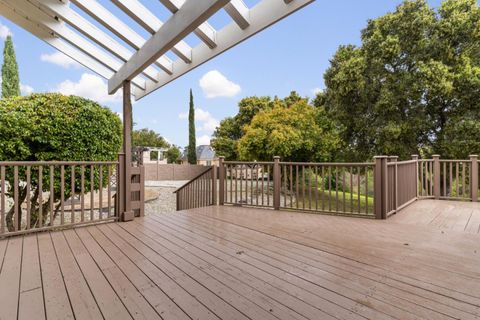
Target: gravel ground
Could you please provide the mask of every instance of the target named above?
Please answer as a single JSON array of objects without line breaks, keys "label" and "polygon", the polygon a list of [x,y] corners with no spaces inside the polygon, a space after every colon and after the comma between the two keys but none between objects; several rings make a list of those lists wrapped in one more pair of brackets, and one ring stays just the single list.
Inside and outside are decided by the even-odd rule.
[{"label": "gravel ground", "polygon": [[183,185],[187,181],[146,181],[145,189],[150,193],[154,193],[155,195],[154,199],[145,202],[145,214],[147,215],[157,213],[168,213],[176,211],[176,196],[173,192],[179,187]]}]

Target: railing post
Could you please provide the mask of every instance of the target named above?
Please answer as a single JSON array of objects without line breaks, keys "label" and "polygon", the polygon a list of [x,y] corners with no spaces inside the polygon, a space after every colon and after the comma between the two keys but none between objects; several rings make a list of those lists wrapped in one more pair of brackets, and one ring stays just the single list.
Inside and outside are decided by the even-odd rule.
[{"label": "railing post", "polygon": [[479,177],[479,170],[478,159],[478,155],[470,155],[471,164],[470,177],[470,187],[472,202],[478,202],[478,197]]},{"label": "railing post", "polygon": [[[394,175],[393,180],[394,178],[393,185],[392,183],[394,189],[393,196],[393,202],[395,213],[397,212],[398,204],[398,166],[399,165],[395,164],[394,169]],[[389,162],[395,163],[398,162],[398,156],[390,156],[389,158]]]},{"label": "railing post", "polygon": [[419,194],[418,186],[419,178],[419,173],[418,162],[419,156],[417,155],[412,155],[412,160],[416,161],[415,162],[415,177],[416,181],[415,183],[416,193],[416,197],[418,200]]},{"label": "railing post", "polygon": [[219,159],[219,174],[218,172],[219,180],[219,205],[224,205],[225,184],[225,174],[224,161],[225,157],[224,156],[220,156]]},{"label": "railing post", "polygon": [[273,182],[274,191],[273,193],[274,197],[273,200],[274,210],[279,210],[280,208],[280,195],[281,189],[280,191],[281,185],[281,173],[280,166],[279,161],[280,163],[280,159],[279,155],[274,157]]},{"label": "railing post", "polygon": [[212,190],[211,188],[212,196],[212,201],[211,205],[217,205],[217,173],[218,167],[215,165],[213,165],[212,168]]},{"label": "railing post", "polygon": [[375,215],[376,219],[386,219],[387,209],[387,156],[374,156],[375,161],[374,182],[374,205]]},{"label": "railing post", "polygon": [[440,175],[441,177],[440,170],[440,155],[433,155],[434,166],[433,170],[434,188],[434,196],[436,200],[440,199],[440,193],[441,195],[440,188],[440,179],[441,181]]}]

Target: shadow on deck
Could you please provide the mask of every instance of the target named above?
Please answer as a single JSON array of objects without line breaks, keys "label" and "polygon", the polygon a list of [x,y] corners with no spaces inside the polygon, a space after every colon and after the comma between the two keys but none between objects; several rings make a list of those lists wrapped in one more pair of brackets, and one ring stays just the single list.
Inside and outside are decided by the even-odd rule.
[{"label": "shadow on deck", "polygon": [[[449,209],[453,202],[422,201],[413,205],[390,220],[369,220],[224,206],[197,209],[171,214],[157,214],[126,223],[112,223],[69,230],[14,237],[0,241],[0,319],[47,319],[87,318],[92,319],[283,319],[475,319],[480,316],[480,235],[432,228],[436,223],[445,227],[448,214],[458,215],[460,221],[466,220],[463,214],[456,214],[458,209]],[[476,228],[471,220],[473,213],[463,229]],[[427,222],[414,225],[407,222],[422,219]],[[475,215],[478,223],[478,206]]]}]

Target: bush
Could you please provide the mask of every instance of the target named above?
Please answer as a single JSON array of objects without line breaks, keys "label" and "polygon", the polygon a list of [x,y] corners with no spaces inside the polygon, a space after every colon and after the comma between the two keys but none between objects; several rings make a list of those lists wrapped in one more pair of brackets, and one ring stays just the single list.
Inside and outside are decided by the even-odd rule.
[{"label": "bush", "polygon": [[[49,93],[47,94],[35,94],[24,97],[14,97],[0,100],[0,161],[109,161],[116,160],[122,142],[121,131],[121,122],[118,116],[108,109],[92,101],[74,96],[64,96],[60,94]],[[22,202],[26,197],[26,175],[25,168],[19,167],[19,195]],[[38,177],[36,168],[32,168],[31,194],[33,204],[38,196]],[[8,183],[7,196],[13,196],[13,172],[10,167],[6,172],[6,179]],[[60,199],[59,171],[55,170],[55,184],[54,201]],[[47,172],[48,168],[44,168],[43,191],[48,191],[50,181]],[[39,208],[32,208],[32,218],[31,225],[35,225]],[[13,206],[7,215],[7,223],[10,230],[12,226],[11,221],[14,209]],[[44,215],[41,219],[46,219],[49,209],[47,200],[43,208]],[[98,176],[100,172],[96,168],[95,177],[95,191],[99,186]],[[65,196],[69,197],[71,192],[69,183],[65,183]],[[90,167],[85,167],[85,177],[90,175]],[[90,189],[89,179],[86,179],[85,188]],[[80,184],[76,184],[75,192],[79,191]]]}]

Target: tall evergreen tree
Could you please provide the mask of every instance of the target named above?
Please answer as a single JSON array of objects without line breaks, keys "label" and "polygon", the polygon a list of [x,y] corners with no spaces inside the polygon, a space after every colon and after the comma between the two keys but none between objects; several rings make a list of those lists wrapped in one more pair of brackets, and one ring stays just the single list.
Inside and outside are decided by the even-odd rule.
[{"label": "tall evergreen tree", "polygon": [[195,115],[193,97],[192,89],[190,89],[190,94],[189,115],[189,142],[187,154],[188,156],[188,162],[191,164],[197,164],[196,149],[196,145],[195,124]]},{"label": "tall evergreen tree", "polygon": [[4,47],[3,57],[2,74],[2,97],[5,98],[13,96],[20,96],[20,83],[19,78],[18,67],[14,50],[13,43],[11,36],[7,36]]}]

